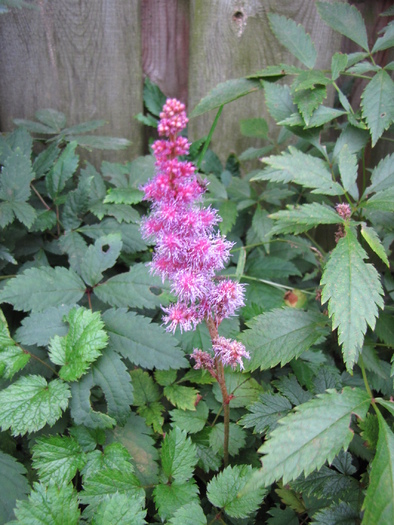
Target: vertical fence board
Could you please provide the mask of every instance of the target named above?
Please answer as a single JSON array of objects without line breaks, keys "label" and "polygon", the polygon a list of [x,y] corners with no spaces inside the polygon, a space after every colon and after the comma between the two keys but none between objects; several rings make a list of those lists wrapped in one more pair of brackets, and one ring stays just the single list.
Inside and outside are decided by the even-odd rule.
[{"label": "vertical fence board", "polygon": [[[286,0],[223,0],[219,2],[206,2],[202,0],[193,0],[191,6],[191,27],[189,77],[189,107],[193,108],[201,98],[220,82],[248,75],[271,64],[276,64],[281,62],[298,64],[295,58],[279,44],[272,34],[268,23],[267,12],[274,12],[286,16],[303,24],[314,40],[319,56],[318,65],[324,67],[329,65],[331,53],[339,48],[340,40],[321,20],[317,13],[314,0],[294,0],[290,3]],[[248,147],[262,144],[240,135],[239,119],[259,117],[269,118],[264,107],[262,90],[239,100],[225,107],[212,141],[212,147],[223,161],[232,150],[239,154]],[[214,112],[191,119],[189,126],[191,138],[194,140],[207,134],[214,118]]]},{"label": "vertical fence board", "polygon": [[124,151],[114,153],[95,151],[91,158],[98,163],[102,157],[125,160],[140,153],[142,149],[142,136],[140,126],[133,118],[142,108],[142,88],[140,10],[139,1],[127,2],[120,0],[39,0],[37,10],[24,9],[5,14],[0,17],[0,39],[2,43],[0,58],[0,129],[5,132],[13,127],[12,118],[32,118],[37,109],[50,107],[64,112],[68,118],[68,124],[73,125],[86,120],[101,119],[108,120],[108,124],[96,133],[127,138],[133,142],[132,147]]}]

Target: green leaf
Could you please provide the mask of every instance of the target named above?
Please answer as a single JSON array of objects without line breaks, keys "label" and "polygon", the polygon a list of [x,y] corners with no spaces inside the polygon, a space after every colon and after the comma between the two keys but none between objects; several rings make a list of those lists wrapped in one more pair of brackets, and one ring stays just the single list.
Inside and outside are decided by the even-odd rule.
[{"label": "green leaf", "polygon": [[74,143],[89,150],[93,149],[108,150],[113,150],[117,151],[122,150],[130,146],[131,142],[124,138],[109,137],[105,136],[81,135],[68,135],[66,140],[73,141],[69,143]]},{"label": "green leaf", "polygon": [[381,259],[389,268],[389,262],[383,245],[376,231],[372,227],[368,226],[364,223],[362,223],[361,228],[361,234],[366,241],[370,247]]},{"label": "green leaf", "polygon": [[[81,473],[85,481],[96,474],[103,470],[115,468],[119,470],[123,470],[127,472],[134,472],[131,462],[131,456],[125,446],[119,442],[114,442],[99,448],[91,450],[86,456],[87,461]],[[108,435],[103,432],[102,444],[106,443]]]},{"label": "green leaf", "polygon": [[240,128],[241,134],[248,137],[252,137],[267,138],[268,132],[268,125],[265,119],[261,118],[252,118],[240,120]]},{"label": "green leaf", "polygon": [[282,85],[269,82],[263,82],[264,89],[264,93],[266,105],[269,112],[273,119],[277,122],[282,121],[289,117],[293,114],[297,112],[297,108],[292,99],[290,89],[287,85]]},{"label": "green leaf", "polygon": [[371,194],[369,193],[378,192],[388,189],[393,186],[394,182],[394,154],[385,156],[374,169],[371,175],[371,183],[369,187],[365,190],[364,196]]},{"label": "green leaf", "polygon": [[143,192],[137,189],[130,187],[125,188],[111,188],[109,189],[103,203],[127,204],[128,205],[137,204],[143,200],[144,194]]},{"label": "green leaf", "polygon": [[[255,402],[260,394],[265,390],[255,379],[245,372],[240,372],[227,367],[225,371],[225,380],[228,394],[234,396],[231,400],[231,408],[243,408]],[[212,391],[217,401],[222,403],[222,395],[220,386],[216,381],[213,385]]]},{"label": "green leaf", "polygon": [[263,158],[262,161],[274,169],[265,170],[255,175],[252,180],[271,180],[275,182],[282,182],[286,183],[292,181],[296,183],[309,188],[313,188],[312,193],[319,193],[329,195],[339,195],[343,194],[343,190],[339,184],[332,180],[331,173],[323,160],[301,152],[293,147],[289,147],[289,152],[281,155]]},{"label": "green leaf", "polygon": [[252,92],[257,91],[261,86],[259,81],[245,78],[241,78],[237,79],[232,79],[219,84],[202,99],[192,111],[189,115],[189,119],[195,117],[233,101]]},{"label": "green leaf", "polygon": [[163,392],[165,396],[170,402],[173,405],[182,410],[195,410],[195,404],[197,400],[198,391],[191,387],[182,386],[182,385],[173,384],[164,387],[164,391]]},{"label": "green leaf", "polygon": [[62,485],[60,488],[55,485],[46,485],[38,483],[34,483],[32,491],[27,501],[18,501],[15,511],[16,520],[9,523],[24,525],[76,525],[79,523],[80,513],[77,495],[72,485]]},{"label": "green leaf", "polygon": [[373,47],[372,52],[373,53],[387,49],[394,46],[394,25],[391,21],[387,26],[383,28],[382,33],[383,31],[383,36],[379,37],[376,41]]},{"label": "green leaf", "polygon": [[140,416],[143,417],[147,425],[152,427],[153,430],[158,433],[163,434],[163,429],[164,419],[163,414],[166,410],[162,403],[158,402],[153,402],[146,405],[141,405],[137,411]]},{"label": "green leaf", "polygon": [[250,412],[241,417],[240,424],[245,428],[249,428],[254,427],[254,433],[262,433],[271,432],[277,425],[278,420],[282,419],[292,409],[292,405],[286,398],[279,394],[274,394],[269,392],[260,395],[259,400],[251,405],[247,410]]},{"label": "green leaf", "polygon": [[62,436],[52,436],[48,437],[41,437],[37,439],[33,449],[33,467],[38,471],[39,477],[41,482],[46,483],[52,481],[58,486],[69,483],[74,477],[77,471],[82,469],[86,462],[85,455],[78,443],[72,437]]},{"label": "green leaf", "polygon": [[192,407],[196,410],[186,410],[175,409],[170,412],[172,422],[171,423],[173,427],[175,426],[189,433],[196,433],[202,430],[205,426],[208,417],[209,411],[207,404],[203,401],[200,401],[196,407]]},{"label": "green leaf", "polygon": [[23,344],[28,345],[35,344],[39,346],[48,346],[50,339],[57,335],[61,337],[66,335],[68,330],[66,324],[63,320],[65,315],[67,315],[71,308],[71,305],[62,305],[64,306],[52,307],[39,313],[33,313],[23,319],[21,325],[17,330],[15,336],[16,340]]},{"label": "green leaf", "polygon": [[380,70],[372,79],[363,91],[361,104],[362,108],[362,113],[367,123],[371,134],[373,147],[386,129],[388,129],[394,120],[394,98],[392,95],[394,88],[394,83],[389,74],[385,70]]},{"label": "green leaf", "polygon": [[122,247],[122,243],[120,235],[114,234],[98,238],[94,245],[89,246],[82,261],[81,276],[88,285],[94,286],[100,282],[103,277],[103,272],[108,269],[114,266],[120,254]]},{"label": "green leaf", "polygon": [[100,127],[104,126],[107,122],[104,120],[93,120],[87,121],[76,125],[65,128],[62,131],[62,135],[67,135],[84,133],[96,130]]},{"label": "green leaf", "polygon": [[11,456],[0,451],[0,469],[2,474],[0,481],[0,523],[8,523],[14,516],[13,508],[14,509],[16,500],[22,500],[26,498],[30,491],[30,486],[25,476],[27,472],[24,466]]},{"label": "green leaf", "polygon": [[305,122],[306,126],[310,126],[310,121],[312,116],[325,99],[327,96],[327,88],[324,86],[316,86],[316,88],[299,90],[294,93],[293,98],[294,102],[297,106]]},{"label": "green leaf", "polygon": [[275,221],[272,231],[273,234],[286,233],[293,233],[298,234],[313,228],[321,224],[336,224],[344,222],[339,215],[330,207],[324,204],[316,203],[306,204],[295,206],[288,206],[288,210],[282,210],[272,214],[269,217]]},{"label": "green leaf", "polygon": [[153,493],[154,501],[156,505],[159,515],[162,520],[165,520],[174,515],[182,507],[188,504],[192,504],[199,505],[198,488],[194,481],[190,480],[189,481],[180,483],[181,482],[175,482],[171,484],[159,484],[154,488]]},{"label": "green leaf", "polygon": [[172,369],[167,371],[163,370],[155,370],[154,374],[155,380],[159,385],[163,386],[167,386],[171,385],[176,382],[177,376],[177,371],[174,369]]},{"label": "green leaf", "polygon": [[366,28],[362,17],[357,8],[346,3],[336,2],[317,2],[316,5],[320,17],[333,29],[355,42],[363,49],[368,51],[368,40]]},{"label": "green leaf", "polygon": [[[229,440],[229,454],[232,456],[236,456],[240,450],[245,446],[246,440],[246,434],[244,430],[234,423],[230,423],[229,432],[230,435]],[[213,452],[218,453],[222,458],[223,456],[224,430],[224,423],[217,423],[211,430],[209,436],[209,445]]]},{"label": "green leaf", "polygon": [[149,79],[149,77],[146,77],[144,82],[143,93],[144,104],[150,113],[158,118],[166,101],[166,96],[162,92],[158,86]]},{"label": "green leaf", "polygon": [[363,203],[361,205],[364,209],[368,209],[381,211],[394,212],[394,185],[389,188],[378,192]]},{"label": "green leaf", "polygon": [[1,309],[0,310],[0,376],[10,379],[21,369],[26,365],[30,358],[30,354],[26,352],[16,344],[14,340],[10,336],[10,335],[6,319]]},{"label": "green leaf", "polygon": [[[309,129],[315,127],[319,127],[347,113],[341,110],[324,106],[321,105],[314,111],[309,119],[307,124],[304,129]],[[300,116],[301,121],[299,125],[305,125]],[[285,125],[285,120],[277,124]]]},{"label": "green leaf", "polygon": [[207,520],[200,505],[194,503],[189,503],[177,509],[172,518],[169,520],[168,525],[207,525]]},{"label": "green leaf", "polygon": [[[107,348],[90,370],[80,381],[72,384],[72,398],[70,404],[71,414],[76,424],[85,425],[90,428],[106,428],[111,427],[117,421],[123,425],[130,413],[130,406],[133,401],[133,390],[130,377],[126,367],[118,354]],[[92,410],[90,400],[91,390],[94,386],[99,386],[102,390],[106,398],[108,410],[108,414]]]},{"label": "green leaf", "polygon": [[112,309],[104,312],[103,318],[109,338],[109,348],[118,352],[133,363],[148,369],[163,369],[167,370],[170,368],[176,369],[186,367],[188,363],[184,356],[183,352],[178,348],[176,339],[166,332],[159,326],[155,323],[151,323],[151,319],[135,314],[135,312],[129,312],[125,309]]},{"label": "green leaf", "polygon": [[84,177],[79,180],[77,188],[67,194],[64,206],[61,215],[61,222],[65,230],[68,230],[76,228],[81,224],[83,217],[89,210],[89,205],[93,183],[93,177]]},{"label": "green leaf", "polygon": [[28,204],[24,202],[19,202],[15,201],[11,202],[7,201],[0,203],[0,226],[4,227],[8,224],[14,220],[14,216],[18,220],[28,228],[31,228],[36,218],[36,212],[34,208]]},{"label": "green leaf", "polygon": [[50,341],[49,348],[49,356],[52,362],[61,366],[59,372],[59,377],[66,381],[75,381],[87,372],[91,364],[101,355],[102,351],[107,345],[108,341],[108,337],[105,331],[103,330],[104,324],[101,319],[99,312],[93,312],[84,308],[74,308],[67,314],[67,321],[69,324],[69,330],[67,335],[60,337],[57,335]]},{"label": "green leaf", "polygon": [[195,446],[185,432],[176,427],[168,433],[164,439],[161,451],[161,460],[163,472],[169,482],[175,481],[179,483],[188,481],[193,475],[194,468],[197,462],[196,450]]},{"label": "green leaf", "polygon": [[341,345],[345,363],[348,371],[352,370],[362,346],[368,323],[373,331],[378,314],[378,307],[383,308],[383,291],[378,274],[373,265],[363,262],[367,255],[357,240],[355,235],[351,229],[347,229],[345,237],[341,238],[333,251],[326,265],[321,280],[322,288],[322,305],[328,301],[328,311],[333,323],[332,329],[338,328],[338,340]]},{"label": "green leaf", "polygon": [[379,432],[376,454],[371,466],[370,477],[370,482],[363,505],[364,513],[362,524],[367,525],[390,525],[394,520],[394,435],[390,428],[378,410]]},{"label": "green leaf", "polygon": [[292,20],[280,15],[273,13],[269,13],[268,15],[271,28],[273,32],[282,45],[288,49],[294,56],[308,68],[313,68],[315,64],[317,55],[315,47],[310,37],[310,35],[306,34],[304,28]]},{"label": "green leaf", "polygon": [[18,148],[6,158],[0,172],[0,199],[10,202],[15,202],[22,203],[27,201],[31,193],[30,184],[34,176],[30,158],[24,155],[19,148]]},{"label": "green leaf", "polygon": [[75,304],[82,298],[85,292],[85,286],[83,282],[73,270],[67,269],[61,266],[53,268],[48,267],[32,268],[28,269],[14,278],[7,281],[6,285],[0,293],[0,300],[12,304],[15,309],[27,312],[31,310],[35,312],[42,311],[52,306],[57,306],[67,304]]},{"label": "green leaf", "polygon": [[359,194],[357,185],[358,169],[358,164],[356,155],[349,152],[349,147],[345,144],[339,154],[338,159],[339,172],[340,172],[342,183],[344,190],[351,195],[353,199],[358,200]]},{"label": "green leaf", "polygon": [[66,123],[66,118],[63,113],[53,109],[47,108],[49,109],[43,109],[36,111],[35,116],[39,121],[48,126],[52,128],[55,133],[58,133],[61,129],[65,127]]},{"label": "green leaf", "polygon": [[79,161],[79,156],[74,153],[77,146],[77,142],[70,142],[66,147],[61,154],[46,178],[46,186],[49,194],[54,200],[63,190],[67,182],[73,175],[77,169]]},{"label": "green leaf", "polygon": [[58,244],[60,251],[68,256],[68,259],[70,267],[73,270],[80,276],[82,272],[83,263],[83,259],[86,253],[88,246],[84,238],[80,234],[75,231],[68,231],[60,237]]},{"label": "green leaf", "polygon": [[148,372],[144,371],[139,368],[130,371],[135,392],[134,391],[134,395],[133,406],[141,406],[158,401],[161,396],[160,391],[158,386]]},{"label": "green leaf", "polygon": [[238,215],[237,206],[235,202],[231,200],[225,200],[220,204],[218,212],[223,221],[219,225],[220,230],[223,236],[230,232],[236,221]]},{"label": "green leaf", "polygon": [[210,481],[207,487],[207,496],[210,502],[216,507],[225,511],[230,516],[236,518],[246,518],[253,512],[257,510],[263,498],[265,491],[260,487],[251,488],[245,492],[246,484],[251,481],[252,475],[258,471],[249,465],[237,465],[227,467]]},{"label": "green leaf", "polygon": [[255,478],[255,482],[268,486],[276,480],[283,478],[283,484],[295,479],[303,472],[308,475],[316,469],[320,468],[326,461],[331,462],[341,449],[348,447],[353,436],[353,432],[349,428],[353,413],[362,418],[366,416],[371,400],[367,393],[360,389],[352,389],[346,386],[341,393],[332,390],[296,407],[293,412],[281,420],[278,427],[272,432],[267,440],[258,451],[266,455],[262,458],[263,468]]},{"label": "green leaf", "polygon": [[299,525],[299,521],[298,517],[294,511],[290,507],[286,507],[285,509],[280,508],[278,503],[277,506],[270,509],[268,512],[272,517],[267,520],[267,525]]},{"label": "green leaf", "polygon": [[112,306],[122,308],[126,307],[149,308],[154,308],[162,304],[163,300],[162,293],[163,285],[159,277],[150,275],[149,271],[145,265],[141,263],[135,265],[130,268],[129,272],[116,275],[95,287],[94,292],[100,300]]},{"label": "green leaf", "polygon": [[348,61],[348,59],[347,55],[340,52],[336,52],[332,57],[331,63],[332,79],[332,80],[336,80],[345,69],[347,65]]},{"label": "green leaf", "polygon": [[142,509],[143,502],[142,499],[131,499],[125,494],[116,493],[106,498],[98,505],[92,520],[92,525],[107,525],[111,522],[111,525],[129,525],[131,517],[133,525],[142,525],[146,524],[145,517],[147,511]]},{"label": "green leaf", "polygon": [[245,364],[247,370],[264,369],[269,369],[280,363],[282,366],[293,359],[300,356],[304,352],[327,335],[327,318],[318,312],[307,312],[290,308],[281,308],[259,315],[246,324],[250,328],[242,333],[240,339],[250,353],[252,359]]},{"label": "green leaf", "polygon": [[302,475],[297,479],[291,483],[291,487],[297,492],[303,493],[308,496],[312,495],[318,498],[326,498],[331,500],[344,497],[343,495],[358,489],[358,484],[356,480],[333,469],[323,465],[323,467],[318,471],[313,472],[306,477]]},{"label": "green leaf", "polygon": [[31,375],[20,378],[5,389],[0,392],[0,402],[2,409],[0,413],[0,424],[3,430],[11,429],[12,435],[24,434],[28,432],[34,432],[41,429],[47,424],[52,425],[61,417],[62,413],[68,406],[68,400],[71,394],[68,385],[58,379],[52,380],[48,384],[44,377]]},{"label": "green leaf", "polygon": [[356,525],[360,523],[360,510],[353,505],[355,504],[342,502],[332,504],[328,507],[314,514],[313,521],[314,525],[337,525],[341,524],[352,525]]}]

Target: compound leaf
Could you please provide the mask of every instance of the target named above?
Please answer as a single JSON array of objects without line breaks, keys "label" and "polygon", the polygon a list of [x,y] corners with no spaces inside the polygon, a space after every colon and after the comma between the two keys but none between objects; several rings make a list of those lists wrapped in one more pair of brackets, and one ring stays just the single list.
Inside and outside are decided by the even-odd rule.
[{"label": "compound leaf", "polygon": [[0,172],[0,199],[13,203],[25,203],[28,199],[31,193],[30,184],[34,176],[31,163],[30,158],[22,153],[19,147],[6,158]]},{"label": "compound leaf", "polygon": [[195,404],[197,400],[198,391],[192,387],[188,387],[180,385],[174,384],[172,385],[165,386],[163,392],[166,398],[175,406],[180,409],[185,410],[195,410]]},{"label": "compound leaf", "polygon": [[356,237],[351,229],[347,229],[345,237],[341,238],[332,253],[325,267],[321,281],[323,286],[322,295],[322,304],[328,301],[328,311],[333,323],[333,329],[338,328],[338,335],[347,369],[351,371],[362,346],[367,324],[373,329],[378,315],[378,307],[383,308],[383,292],[378,273],[372,264],[365,263],[366,253],[358,242]]},{"label": "compound leaf", "polygon": [[31,314],[23,319],[21,325],[17,330],[15,336],[17,341],[23,344],[28,345],[35,344],[39,346],[48,346],[50,339],[57,335],[60,337],[67,335],[68,330],[67,325],[63,320],[70,310],[72,305],[61,305],[56,307],[51,307],[41,312]]},{"label": "compound leaf", "polygon": [[0,424],[3,430],[11,429],[12,435],[24,434],[27,432],[34,432],[42,428],[47,424],[52,425],[61,417],[62,411],[66,409],[68,405],[68,400],[71,394],[68,385],[58,378],[47,383],[46,378],[36,375],[22,377],[0,392],[0,404],[2,408],[0,415]]},{"label": "compound leaf", "polygon": [[336,224],[344,222],[339,215],[331,208],[323,204],[314,203],[290,207],[286,210],[282,210],[272,214],[270,214],[270,218],[276,221],[272,229],[272,233],[278,234],[281,233],[293,233],[298,234],[309,230],[321,224]]},{"label": "compound leaf", "polygon": [[253,473],[257,473],[257,469],[253,469],[250,465],[237,465],[227,467],[209,482],[207,489],[207,496],[210,502],[216,507],[224,510],[230,516],[236,518],[245,518],[258,508],[265,493],[264,489],[260,486],[254,489],[250,487],[248,490],[243,490],[251,480]]},{"label": "compound leaf", "polygon": [[69,333],[61,338],[57,335],[50,341],[49,348],[49,356],[53,363],[61,366],[59,373],[59,377],[66,381],[74,381],[86,373],[90,365],[101,355],[101,351],[107,346],[108,338],[106,333],[103,329],[104,324],[101,319],[99,311],[98,313],[81,307],[71,309],[66,318],[69,325]]},{"label": "compound leaf", "polygon": [[182,430],[184,430],[189,433],[196,433],[202,430],[204,427],[208,417],[209,411],[207,404],[203,401],[200,401],[194,410],[187,410],[175,409],[170,412],[171,417],[172,421],[172,426],[178,427]]},{"label": "compound leaf", "polygon": [[240,339],[250,353],[251,359],[245,363],[246,370],[265,369],[272,368],[279,363],[284,364],[299,356],[317,342],[322,340],[328,333],[327,318],[318,312],[307,312],[290,308],[279,308],[257,316],[247,323],[249,329],[241,334]]},{"label": "compound leaf", "polygon": [[30,358],[30,354],[22,350],[10,336],[7,322],[3,313],[0,308],[0,376],[4,376],[6,378],[12,378],[14,374],[26,365]]},{"label": "compound leaf", "polygon": [[266,455],[262,458],[263,467],[254,480],[266,486],[283,477],[283,484],[295,479],[303,472],[307,475],[319,468],[327,461],[331,463],[341,449],[347,448],[353,436],[350,426],[351,418],[354,413],[361,418],[365,417],[370,405],[370,399],[367,393],[360,389],[352,389],[346,386],[340,394],[332,389],[296,407],[294,411],[281,420],[278,426],[258,451]]}]

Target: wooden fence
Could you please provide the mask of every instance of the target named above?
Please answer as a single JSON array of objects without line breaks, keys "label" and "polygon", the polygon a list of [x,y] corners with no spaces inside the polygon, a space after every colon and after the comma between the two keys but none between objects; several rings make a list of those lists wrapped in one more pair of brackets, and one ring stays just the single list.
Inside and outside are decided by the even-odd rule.
[{"label": "wooden fence", "polygon": [[[277,43],[269,28],[267,12],[276,12],[303,24],[315,43],[318,53],[318,66],[329,67],[332,53],[349,45],[322,22],[317,13],[314,0],[31,0],[37,9],[14,9],[0,16],[0,132],[13,129],[13,118],[32,118],[36,110],[49,107],[65,112],[70,126],[91,119],[105,119],[108,123],[100,132],[105,135],[124,137],[132,141],[132,146],[123,152],[95,152],[92,158],[97,164],[101,159],[125,161],[146,151],[143,128],[133,117],[143,111],[142,87],[145,75],[158,84],[166,95],[180,98],[190,109],[218,83],[250,74],[270,64],[282,62],[298,63],[291,55]],[[253,143],[239,134],[239,119],[260,116],[267,117],[261,91],[225,107],[213,140],[213,148],[223,158],[231,151],[240,152]],[[354,2],[365,16],[371,33],[376,35],[375,16],[391,5],[391,0]],[[207,114],[190,120],[189,135],[193,141],[207,133],[215,115]]]}]

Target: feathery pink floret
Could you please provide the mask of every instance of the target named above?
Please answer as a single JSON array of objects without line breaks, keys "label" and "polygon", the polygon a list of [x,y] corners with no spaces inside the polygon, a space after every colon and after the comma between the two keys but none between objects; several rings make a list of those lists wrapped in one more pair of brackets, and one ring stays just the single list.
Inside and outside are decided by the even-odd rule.
[{"label": "feathery pink floret", "polygon": [[212,346],[215,353],[215,357],[220,357],[220,358],[224,365],[230,365],[234,370],[239,363],[240,369],[244,369],[242,358],[250,359],[250,355],[246,350],[244,345],[240,342],[223,337],[219,337],[214,340]]}]

